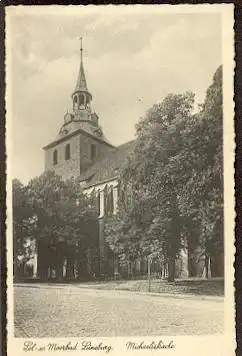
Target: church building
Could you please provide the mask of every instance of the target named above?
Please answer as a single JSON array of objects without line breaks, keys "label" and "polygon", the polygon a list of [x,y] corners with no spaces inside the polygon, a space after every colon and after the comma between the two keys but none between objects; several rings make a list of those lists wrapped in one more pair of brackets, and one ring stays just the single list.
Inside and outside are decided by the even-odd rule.
[{"label": "church building", "polygon": [[64,115],[64,121],[55,139],[43,148],[45,152],[45,171],[52,170],[64,179],[79,177],[81,188],[87,194],[95,192],[99,201],[98,234],[100,259],[104,259],[104,219],[105,215],[116,214],[117,209],[118,189],[118,171],[134,147],[134,141],[128,142],[117,147],[113,146],[106,137],[100,125],[97,113],[92,110],[92,95],[88,88],[83,65],[83,49],[81,44],[80,53],[80,65],[76,85],[71,95],[72,101],[72,109]]},{"label": "church building", "polygon": [[[99,215],[97,221],[97,229],[98,253],[100,261],[105,261],[104,227],[105,215],[116,214],[117,210],[118,192],[118,173],[127,158],[133,150],[135,141],[131,141],[117,147],[113,146],[106,137],[100,125],[98,115],[92,109],[92,95],[88,88],[83,65],[83,49],[81,44],[80,53],[80,65],[76,85],[71,95],[72,101],[72,107],[71,111],[66,113],[64,117],[63,123],[56,138],[50,143],[44,147],[45,155],[45,170],[52,170],[64,179],[75,177],[79,177],[81,187],[86,194],[95,193],[99,201]],[[176,277],[188,277],[188,266],[187,251],[181,251],[181,257],[177,262],[180,275]],[[146,274],[148,265],[141,267],[141,261],[137,261],[138,274],[142,274],[142,269]],[[201,275],[204,269],[204,261],[202,258],[200,265],[198,274]],[[98,275],[102,275],[103,264],[100,262]],[[115,266],[113,266],[113,274],[115,274]],[[165,270],[163,276],[167,273]]]},{"label": "church building", "polygon": [[111,144],[106,137],[99,123],[99,118],[97,113],[93,112],[91,104],[92,100],[92,95],[87,86],[83,63],[83,49],[81,45],[80,53],[81,52],[80,66],[75,87],[71,96],[72,100],[72,108],[71,112],[67,112],[64,117],[64,121],[55,139],[43,148],[45,152],[45,170],[52,170],[64,179],[75,177],[79,177],[81,181],[81,186],[85,193],[89,193],[96,189],[100,194],[100,207],[101,213],[104,209],[102,193],[105,189],[112,190],[113,200],[113,212],[116,213],[117,203],[117,174],[122,164],[133,149],[134,141],[129,142],[120,146],[116,147]]}]

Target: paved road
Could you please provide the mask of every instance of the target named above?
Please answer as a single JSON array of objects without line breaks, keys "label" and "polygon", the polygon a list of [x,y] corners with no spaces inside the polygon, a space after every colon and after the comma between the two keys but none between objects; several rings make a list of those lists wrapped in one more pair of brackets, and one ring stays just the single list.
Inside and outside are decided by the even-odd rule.
[{"label": "paved road", "polygon": [[223,331],[223,302],[212,300],[177,298],[137,294],[132,292],[95,290],[73,286],[26,285],[26,286],[15,286],[15,337],[83,337],[110,336],[183,335],[219,333]]}]

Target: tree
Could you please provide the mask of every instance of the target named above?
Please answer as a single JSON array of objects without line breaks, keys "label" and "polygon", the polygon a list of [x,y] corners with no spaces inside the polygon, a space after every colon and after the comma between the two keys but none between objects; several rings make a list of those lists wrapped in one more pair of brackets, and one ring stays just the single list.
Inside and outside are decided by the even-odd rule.
[{"label": "tree", "polygon": [[[15,199],[18,203],[14,213],[15,221],[18,222],[23,236],[26,236],[26,232],[23,228],[27,220],[28,231],[30,231],[30,224],[32,227],[32,235],[34,236],[39,254],[39,267],[40,273],[45,277],[49,266],[54,266],[58,274],[62,274],[63,259],[68,256],[69,266],[71,270],[78,254],[98,243],[95,239],[97,235],[94,230],[96,226],[95,221],[97,214],[96,199],[94,196],[88,197],[81,192],[79,181],[74,179],[64,181],[57,175],[53,172],[45,172],[39,177],[32,179],[26,187],[20,187],[16,183],[15,196],[17,197],[21,196],[22,200],[20,198]],[[23,218],[25,205],[28,207],[28,220]],[[24,190],[24,196],[20,195]],[[31,225],[33,220],[35,223]]]},{"label": "tree", "polygon": [[[189,150],[192,156],[189,170],[191,174],[183,188],[180,198],[179,204],[182,215],[186,217],[187,229],[189,236],[188,241],[191,246],[191,250],[196,249],[196,246],[200,245],[205,256],[207,273],[208,276],[208,260],[211,259],[211,271],[213,276],[223,276],[223,149],[222,100],[222,67],[220,66],[215,73],[213,78],[213,82],[207,91],[205,101],[200,112],[196,116],[196,120],[190,131],[190,146]],[[195,274],[194,263],[190,260],[190,275]],[[199,231],[199,236],[195,238],[194,230]]]},{"label": "tree", "polygon": [[223,221],[223,172],[222,135],[222,67],[219,67],[214,76],[212,85],[208,88],[205,101],[198,113],[193,114],[194,94],[188,93],[180,95],[176,94],[170,94],[159,104],[154,105],[140,121],[136,128],[137,137],[134,151],[125,164],[120,175],[120,189],[119,216],[109,223],[109,236],[115,236],[116,246],[121,245],[127,257],[135,258],[140,253],[147,255],[157,254],[162,256],[168,263],[169,281],[175,280],[175,261],[183,244],[188,246],[189,263],[188,267],[190,276],[197,276],[197,253],[205,257],[206,267],[208,272],[208,260],[211,259],[211,268],[213,276],[223,275]]},{"label": "tree", "polygon": [[[187,122],[191,120],[194,98],[193,93],[187,93],[183,95],[168,95],[161,104],[155,105],[149,110],[145,118],[141,120],[137,126],[137,138],[134,152],[121,173],[120,181],[123,188],[124,195],[122,203],[122,210],[127,231],[132,235],[135,246],[147,254],[157,253],[157,249],[161,250],[168,263],[169,280],[175,280],[175,261],[181,246],[181,235],[182,223],[178,203],[178,199],[182,184],[187,177],[186,170],[186,162],[182,156],[186,138],[183,133],[186,129]],[[130,243],[130,235],[126,232],[126,238]]]},{"label": "tree", "polygon": [[49,238],[50,234],[44,229],[51,229],[51,234],[53,239],[57,239],[61,234],[65,239],[74,238],[79,234],[79,229],[80,215],[84,220],[84,216],[93,217],[97,216],[95,201],[92,197],[87,197],[81,190],[78,180],[70,179],[71,180],[62,181],[61,177],[50,171],[51,172],[46,172],[39,177],[31,180],[26,188],[29,201],[31,201],[31,206],[38,218],[39,239]]},{"label": "tree", "polygon": [[[26,262],[28,257],[26,247],[26,242],[28,238],[31,239],[33,227],[34,222],[32,218],[33,217],[33,213],[26,194],[26,189],[22,183],[18,180],[14,179],[12,183],[12,203],[13,225],[13,246],[14,268],[14,275],[16,276],[19,274],[20,262],[22,267],[24,267],[24,263]],[[22,262],[17,258],[22,257]]]}]

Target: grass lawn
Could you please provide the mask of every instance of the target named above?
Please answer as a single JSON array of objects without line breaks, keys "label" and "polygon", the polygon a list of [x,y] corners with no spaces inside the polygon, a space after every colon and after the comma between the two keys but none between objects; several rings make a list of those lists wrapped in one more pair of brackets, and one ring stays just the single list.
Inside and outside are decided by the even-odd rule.
[{"label": "grass lawn", "polygon": [[[164,280],[152,279],[150,287],[150,292],[160,293],[179,294],[193,295],[210,296],[224,296],[224,280],[219,278],[220,279],[180,279],[173,282],[168,282]],[[119,281],[113,281],[105,282],[107,281],[99,282],[85,283],[85,285],[96,289],[111,290],[123,290],[136,291],[147,292],[149,288],[147,280],[123,280]]]}]

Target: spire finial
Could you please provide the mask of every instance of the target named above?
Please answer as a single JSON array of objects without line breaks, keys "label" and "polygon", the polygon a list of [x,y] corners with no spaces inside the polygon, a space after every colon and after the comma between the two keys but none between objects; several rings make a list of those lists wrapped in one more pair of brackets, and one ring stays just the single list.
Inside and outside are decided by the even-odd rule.
[{"label": "spire finial", "polygon": [[81,63],[83,60],[83,40],[82,36],[78,39],[80,39],[80,45],[81,59]]}]

